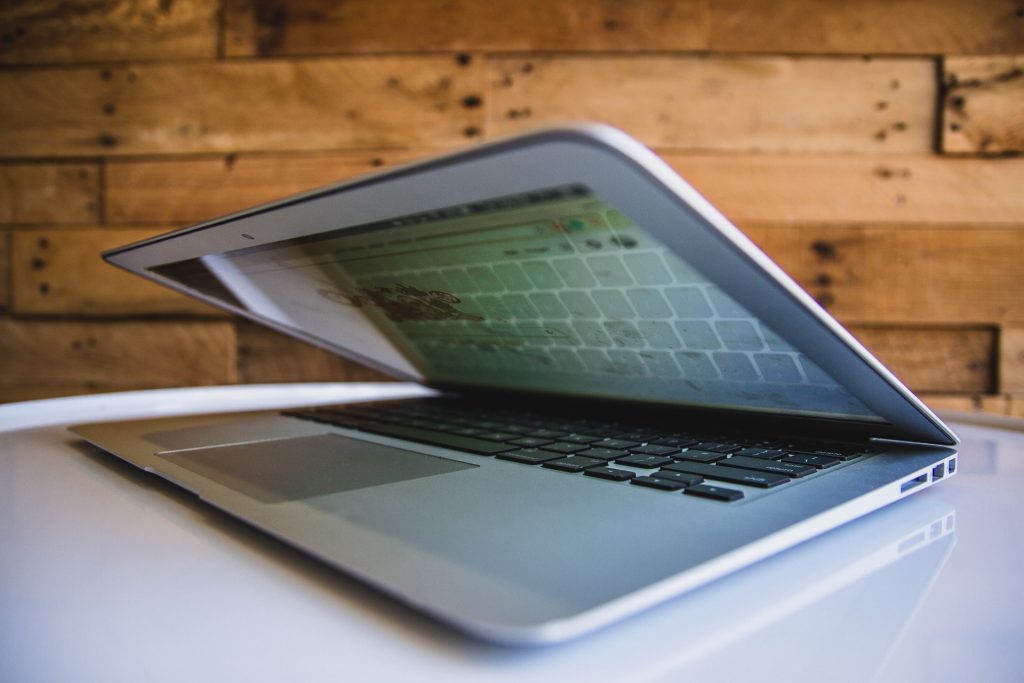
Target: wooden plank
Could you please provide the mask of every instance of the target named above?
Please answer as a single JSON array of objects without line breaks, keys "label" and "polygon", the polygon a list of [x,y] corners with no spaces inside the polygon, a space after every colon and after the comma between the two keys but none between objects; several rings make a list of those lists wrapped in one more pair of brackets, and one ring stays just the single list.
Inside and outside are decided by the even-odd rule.
[{"label": "wooden plank", "polygon": [[913,391],[940,393],[991,393],[995,391],[996,347],[996,331],[994,327],[921,327],[854,325],[849,330]]},{"label": "wooden plank", "polygon": [[321,186],[425,155],[425,152],[378,150],[322,155],[256,156],[243,155],[212,158],[135,161],[112,160],[106,168],[106,218],[110,223],[189,223],[208,219]]},{"label": "wooden plank", "polygon": [[1020,273],[1024,271],[1024,226],[1005,228],[870,225],[866,226],[748,225],[745,231],[819,302],[845,323],[936,323],[983,324],[1024,320],[1024,297],[1020,297]]},{"label": "wooden plank", "polygon": [[216,309],[105,263],[100,256],[101,251],[150,237],[166,230],[81,228],[72,230],[18,230],[13,232],[11,249],[12,311],[18,314],[42,315],[51,314],[83,315],[156,314],[182,313],[208,315],[226,315]]},{"label": "wooden plank", "polygon": [[0,223],[74,223],[97,222],[99,218],[99,172],[96,164],[73,163],[42,163],[38,164],[0,164]]},{"label": "wooden plank", "polygon": [[488,115],[488,133],[504,133],[552,121],[589,119],[602,120],[628,130],[649,145],[666,148],[724,150],[926,153],[932,149],[936,93],[934,64],[928,59],[873,59],[710,56],[667,56],[617,57],[589,56],[581,57],[497,58],[489,63],[488,81],[492,90]]},{"label": "wooden plank", "polygon": [[376,371],[270,329],[251,322],[236,321],[238,340],[238,360],[240,381],[254,383],[268,382],[331,381],[389,381],[394,379]]},{"label": "wooden plank", "polygon": [[462,65],[452,56],[418,56],[148,64],[95,68],[51,68],[0,72],[0,148],[11,157],[294,150],[453,145],[478,137],[483,123],[482,95],[474,63]]},{"label": "wooden plank", "polygon": [[[945,86],[943,101],[942,150],[948,153],[999,154],[1024,151],[1024,55],[991,57],[950,57],[943,61]],[[1024,50],[1024,35],[1017,50]],[[1024,26],[1024,21],[1017,21],[1018,26]]]},{"label": "wooden plank", "polygon": [[1010,417],[1024,418],[1024,394],[1014,394],[1009,397],[1009,405],[1007,413]]},{"label": "wooden plank", "polygon": [[714,51],[852,54],[938,54],[1019,52],[1024,39],[1024,24],[1020,17],[1020,3],[1016,0],[929,0],[925,2],[894,2],[888,0],[774,0],[770,3],[757,0],[710,0],[709,47]]},{"label": "wooden plank", "polygon": [[706,48],[707,16],[705,0],[636,0],[626,3],[610,0],[584,3],[573,0],[350,0],[343,3],[319,0],[228,0],[225,6],[225,51],[230,56],[289,55],[478,50],[501,51],[592,51],[693,50]]},{"label": "wooden plank", "polygon": [[831,156],[827,155],[706,155],[669,153],[664,156],[671,165],[729,217],[737,221],[840,223],[863,222],[911,223],[1020,224],[1024,213],[1024,158],[974,159],[910,155]]},{"label": "wooden plank", "polygon": [[90,322],[0,319],[0,400],[11,400],[28,395],[60,395],[143,388],[234,383],[237,379],[234,329],[230,322],[134,321],[101,321]]},{"label": "wooden plank", "polygon": [[919,397],[934,411],[950,411],[984,413],[1003,416],[1012,415],[1011,408],[1011,402],[1013,397],[1004,395],[976,395],[954,394],[925,394]]},{"label": "wooden plank", "polygon": [[8,231],[4,230],[0,230],[0,311],[5,311],[9,308],[10,302],[10,235]]},{"label": "wooden plank", "polygon": [[[665,159],[726,214],[737,221],[840,223],[865,222],[910,223],[1020,223],[1024,210],[1024,158],[952,159],[934,156],[874,155],[701,154],[664,152]],[[218,158],[187,158],[152,160],[111,160],[106,169],[106,215],[109,223],[191,223],[210,218],[427,154],[423,151],[401,152],[380,150],[319,155],[241,155]]]},{"label": "wooden plank", "polygon": [[1024,393],[1024,324],[1011,324],[1002,325],[1000,330],[999,343],[999,391],[1009,393]]},{"label": "wooden plank", "polygon": [[0,64],[37,64],[135,60],[207,58],[216,56],[218,36],[218,4],[199,0],[109,0],[102,2],[83,0],[18,0],[0,5]]}]

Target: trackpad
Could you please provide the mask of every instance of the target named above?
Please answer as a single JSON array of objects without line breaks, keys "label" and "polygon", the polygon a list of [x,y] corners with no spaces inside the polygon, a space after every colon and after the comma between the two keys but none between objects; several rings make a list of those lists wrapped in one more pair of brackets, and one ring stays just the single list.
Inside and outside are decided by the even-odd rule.
[{"label": "trackpad", "polygon": [[185,450],[157,452],[158,456],[228,487],[267,503],[277,503],[449,473],[478,467],[471,464],[331,434],[324,434]]}]

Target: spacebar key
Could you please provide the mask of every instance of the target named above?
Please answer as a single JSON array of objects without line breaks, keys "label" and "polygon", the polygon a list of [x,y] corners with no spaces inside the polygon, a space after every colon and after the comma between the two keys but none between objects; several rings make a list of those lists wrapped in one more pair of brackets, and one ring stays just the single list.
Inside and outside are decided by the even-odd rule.
[{"label": "spacebar key", "polygon": [[355,425],[357,429],[382,435],[395,437],[426,444],[451,448],[457,450],[486,455],[491,455],[520,448],[520,446],[506,444],[425,429],[409,427],[395,424],[367,421],[360,421]]},{"label": "spacebar key", "polygon": [[687,462],[677,462],[663,466],[663,469],[700,475],[708,479],[712,479],[762,488],[769,488],[791,481],[788,477],[778,474],[711,465]]}]

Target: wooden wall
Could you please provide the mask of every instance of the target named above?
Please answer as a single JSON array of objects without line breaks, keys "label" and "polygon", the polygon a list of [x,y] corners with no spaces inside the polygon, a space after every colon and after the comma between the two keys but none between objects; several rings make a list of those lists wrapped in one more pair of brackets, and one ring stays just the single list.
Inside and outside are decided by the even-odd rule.
[{"label": "wooden wall", "polygon": [[105,0],[9,0],[0,7],[0,401],[143,387],[271,381],[374,378],[372,373],[117,272],[97,257],[106,248],[368,170],[552,121],[593,118],[621,126],[660,152],[913,387],[935,405],[1024,415],[1024,156],[1024,4],[1019,0],[591,0]]}]

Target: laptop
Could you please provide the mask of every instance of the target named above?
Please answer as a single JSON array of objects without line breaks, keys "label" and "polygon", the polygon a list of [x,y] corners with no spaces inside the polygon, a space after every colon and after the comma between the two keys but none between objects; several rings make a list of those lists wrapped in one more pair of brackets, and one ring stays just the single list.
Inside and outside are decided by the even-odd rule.
[{"label": "laptop", "polygon": [[956,436],[788,276],[656,155],[627,134],[595,123],[539,130],[320,189],[107,252],[103,258],[124,269],[427,389],[429,396],[284,411],[79,425],[72,430],[94,445],[195,493],[199,498],[471,635],[513,645],[552,643],[586,634],[678,596],[956,474]]}]

